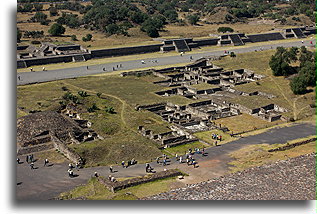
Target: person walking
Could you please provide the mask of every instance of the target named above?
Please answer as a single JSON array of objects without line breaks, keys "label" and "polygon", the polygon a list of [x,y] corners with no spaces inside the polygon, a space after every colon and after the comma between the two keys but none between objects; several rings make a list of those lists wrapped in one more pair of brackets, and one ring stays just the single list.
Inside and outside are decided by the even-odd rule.
[{"label": "person walking", "polygon": [[45,159],[44,162],[44,167],[47,166],[48,162],[49,163],[48,159]]},{"label": "person walking", "polygon": [[20,164],[20,160],[21,159],[17,158],[17,163]]},{"label": "person walking", "polygon": [[166,166],[166,158],[164,158],[163,161],[163,165]]},{"label": "person walking", "polygon": [[182,156],[180,156],[179,161],[180,165],[182,162]]},{"label": "person walking", "polygon": [[26,162],[29,163],[29,155],[27,155],[26,158]]},{"label": "person walking", "polygon": [[123,161],[122,160],[121,164],[124,169],[125,167],[125,162]]},{"label": "person walking", "polygon": [[113,173],[113,167],[111,166],[109,167],[110,173]]},{"label": "person walking", "polygon": [[33,170],[34,168],[34,163],[32,161],[30,164],[31,169]]}]

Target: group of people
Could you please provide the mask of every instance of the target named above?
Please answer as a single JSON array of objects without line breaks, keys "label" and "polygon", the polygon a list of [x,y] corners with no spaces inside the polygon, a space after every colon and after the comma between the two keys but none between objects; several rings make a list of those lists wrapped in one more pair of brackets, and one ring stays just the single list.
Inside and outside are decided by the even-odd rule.
[{"label": "group of people", "polygon": [[213,139],[217,140],[222,141],[222,136],[214,133],[212,133],[212,139]]},{"label": "group of people", "polygon": [[[30,167],[32,170],[35,169],[34,164],[35,161],[34,156],[33,154],[29,154],[31,155],[27,155],[26,158],[26,163],[30,165]],[[49,165],[49,160],[47,158],[44,160],[44,164],[43,167],[49,166],[48,163]],[[21,164],[22,163],[19,157],[17,157],[17,164]]]},{"label": "group of people", "polygon": [[121,164],[123,168],[128,168],[128,167],[136,164],[137,162],[134,158],[133,159],[128,161],[126,165],[124,160],[123,162],[122,160]]}]

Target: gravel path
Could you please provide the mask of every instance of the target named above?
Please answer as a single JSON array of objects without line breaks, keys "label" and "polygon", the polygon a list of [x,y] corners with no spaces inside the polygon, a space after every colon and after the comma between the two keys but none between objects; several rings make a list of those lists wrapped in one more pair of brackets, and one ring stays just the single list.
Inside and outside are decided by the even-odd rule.
[{"label": "gravel path", "polygon": [[187,187],[174,190],[146,198],[144,200],[314,200],[316,197],[316,153],[301,156],[283,161],[279,161],[269,165],[265,165],[248,169],[243,171],[225,176],[205,182],[190,185]]}]

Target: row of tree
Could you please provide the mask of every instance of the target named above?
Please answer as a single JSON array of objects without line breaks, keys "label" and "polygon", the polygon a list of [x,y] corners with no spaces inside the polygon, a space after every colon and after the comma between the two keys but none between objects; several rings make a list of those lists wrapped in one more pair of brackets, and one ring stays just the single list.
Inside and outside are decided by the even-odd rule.
[{"label": "row of tree", "polygon": [[[308,86],[315,87],[316,85],[316,76],[315,57],[314,53],[310,51],[303,45],[300,49],[293,47],[289,49],[282,47],[278,47],[276,52],[271,58],[269,64],[273,72],[273,76],[289,76],[295,74],[290,83],[290,87],[294,94],[302,94],[306,93]],[[299,66],[296,65],[299,64]]]}]

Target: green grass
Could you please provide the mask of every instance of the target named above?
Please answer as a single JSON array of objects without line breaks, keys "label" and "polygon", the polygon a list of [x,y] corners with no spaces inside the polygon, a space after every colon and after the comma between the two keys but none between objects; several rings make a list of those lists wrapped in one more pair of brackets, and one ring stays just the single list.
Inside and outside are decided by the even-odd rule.
[{"label": "green grass", "polygon": [[215,129],[213,130],[201,132],[198,132],[193,135],[200,139],[210,144],[211,145],[213,145],[216,140],[211,138],[213,133],[222,136],[222,140],[220,143],[218,139],[218,144],[223,144],[229,142],[233,140],[235,140],[237,139],[229,136],[231,135],[220,130]]},{"label": "green grass", "polygon": [[193,148],[198,148],[202,149],[203,147],[208,148],[209,146],[205,144],[198,141],[195,142],[186,144],[185,144],[168,148],[167,148],[162,151],[173,156],[177,154],[180,155],[182,155],[186,153],[191,148],[193,150],[195,149]]},{"label": "green grass", "polygon": [[126,189],[120,190],[114,193],[108,190],[108,189],[98,182],[96,178],[91,178],[86,185],[79,186],[68,192],[63,192],[65,193],[60,194],[60,198],[67,200],[74,199],[82,197],[86,198],[89,200],[136,200],[140,198],[146,197],[170,190],[171,189],[171,185],[177,182],[174,178],[168,178],[155,181],[135,186]]}]

